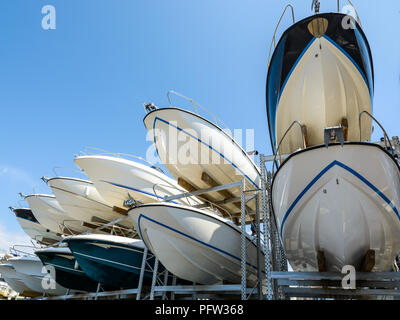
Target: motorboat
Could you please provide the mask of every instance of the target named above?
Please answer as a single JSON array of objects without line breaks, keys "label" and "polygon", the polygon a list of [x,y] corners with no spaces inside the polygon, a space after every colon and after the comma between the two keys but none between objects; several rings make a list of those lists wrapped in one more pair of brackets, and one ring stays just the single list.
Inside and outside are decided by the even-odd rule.
[{"label": "motorboat", "polygon": [[[122,215],[113,210],[113,206],[106,202],[100,195],[91,181],[76,178],[66,177],[56,177],[51,179],[43,178],[43,179],[52,191],[60,205],[68,215],[77,220],[86,222],[90,224],[94,224],[95,227],[123,217]],[[122,228],[132,228],[132,224],[128,219],[119,223]]]},{"label": "motorboat", "polygon": [[[366,118],[359,124],[360,113],[364,111],[372,114],[372,102],[374,83],[374,76],[371,50],[365,34],[358,22],[341,13],[323,13],[310,16],[294,24],[285,30],[276,46],[269,65],[266,89],[266,95],[268,122],[272,148],[276,150],[280,144],[279,150],[280,154],[290,154],[300,148],[323,144],[325,140],[324,128],[340,126],[344,128],[345,141],[362,141],[369,140],[371,135],[371,118]],[[294,129],[289,130],[292,125]]]},{"label": "motorboat", "polygon": [[399,165],[392,155],[383,148],[376,144],[350,142],[343,145],[337,144],[326,146],[319,146],[299,151],[289,156],[276,172],[272,186],[272,202],[274,213],[278,222],[278,229],[282,237],[288,259],[294,270],[311,271],[318,270],[318,252],[323,253],[327,271],[341,271],[344,265],[351,265],[361,271],[368,250],[374,250],[375,262],[372,271],[388,271],[400,249],[400,173]]},{"label": "motorboat", "polygon": [[[187,190],[191,192],[196,190],[209,188],[245,180],[245,188],[249,190],[260,189],[260,171],[251,158],[231,136],[217,125],[198,114],[182,109],[174,107],[167,108],[153,108],[144,118],[144,124],[159,156],[161,161],[171,175]],[[236,187],[228,190],[209,192],[206,199],[217,205],[223,215],[226,211],[231,214],[240,212],[240,201],[227,201],[241,196],[240,187]],[[246,204],[251,210],[255,210],[256,203],[253,199]]]},{"label": "motorboat", "polygon": [[28,287],[25,284],[22,280],[21,277],[16,271],[12,265],[13,264],[6,263],[2,263],[4,264],[0,264],[0,273],[4,280],[10,287],[10,288],[16,292],[21,296],[30,297],[36,297],[41,295],[41,293],[33,291]]},{"label": "motorboat", "polygon": [[[91,235],[77,235],[68,237],[64,240],[72,252],[82,270],[91,278],[97,282],[119,288],[137,288],[143,259],[144,245],[142,240],[110,235],[89,234]],[[143,284],[151,285],[152,273],[152,268],[154,264],[154,259],[149,254],[143,276]]]},{"label": "motorboat", "polygon": [[42,226],[35,217],[32,212],[29,208],[15,208],[9,207],[14,213],[16,217],[19,224],[26,234],[34,240],[41,244],[46,245],[53,244],[62,240],[61,234],[57,234]]},{"label": "motorboat", "polygon": [[0,275],[0,300],[3,299],[10,299],[14,297],[15,298],[17,294],[7,283],[1,276],[1,273]]},{"label": "motorboat", "polygon": [[[298,22],[284,32],[276,47],[269,66],[267,82],[267,109],[272,148],[276,158],[275,164],[278,169],[274,176],[272,184],[272,206],[276,223],[289,263],[295,271],[341,271],[344,266],[351,265],[358,271],[389,271],[400,248],[400,218],[398,210],[400,203],[400,169],[394,155],[394,150],[383,128],[372,115],[373,79],[373,66],[370,48],[366,37],[357,21],[353,21],[350,28],[343,28],[343,22],[349,17],[340,13],[315,14]],[[372,119],[383,129],[385,147],[371,142]]]},{"label": "motorboat", "polygon": [[[182,279],[200,284],[210,285],[220,283],[241,283],[241,230],[231,221],[204,210],[177,204],[165,203],[154,203],[139,206],[129,210],[129,215],[141,238],[149,249],[170,272]],[[254,285],[257,281],[257,246],[246,233],[245,242],[246,240],[247,266],[246,270],[248,285]],[[260,248],[260,259],[264,259],[264,255]]]},{"label": "motorboat", "polygon": [[32,194],[23,197],[27,202],[35,217],[39,222],[43,226],[53,232],[60,234],[75,234],[85,232],[92,229],[88,227],[84,227],[82,221],[79,221],[69,216],[60,205],[54,195],[42,194]]},{"label": "motorboat", "polygon": [[[180,194],[186,191],[173,180],[166,175],[155,168],[141,163],[120,157],[104,155],[87,155],[74,158],[74,162],[89,178],[93,182],[95,187],[105,201],[115,206],[122,208],[126,207],[126,200],[131,204],[128,207],[133,204],[150,203],[164,200],[164,197]],[[197,198],[192,196],[176,200],[170,202],[192,205],[197,205],[203,203]]]},{"label": "motorboat", "polygon": [[32,291],[41,293],[44,295],[63,295],[68,292],[67,288],[63,287],[57,283],[55,278],[53,274],[44,266],[38,257],[34,256],[21,256],[17,257],[11,258],[8,261],[13,267],[16,271],[20,277],[23,283]]},{"label": "motorboat", "polygon": [[66,247],[49,247],[36,250],[35,253],[44,265],[53,267],[55,272],[55,279],[58,284],[69,289],[82,292],[96,292],[98,288],[98,283],[89,278],[86,274],[80,267],[70,249]]}]

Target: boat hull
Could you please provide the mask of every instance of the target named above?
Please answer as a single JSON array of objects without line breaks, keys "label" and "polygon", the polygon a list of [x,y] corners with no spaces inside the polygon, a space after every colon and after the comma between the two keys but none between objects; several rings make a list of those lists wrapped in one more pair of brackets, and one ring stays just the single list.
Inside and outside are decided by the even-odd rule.
[{"label": "boat hull", "polygon": [[[178,277],[189,281],[201,284],[215,284],[222,281],[230,283],[241,283],[241,231],[231,223],[206,211],[173,204],[149,204],[130,209],[129,215],[146,245],[167,269]],[[246,237],[247,253],[247,279],[249,284],[254,284],[256,280],[257,250],[256,246]]]},{"label": "boat hull", "polygon": [[[185,110],[174,108],[164,108],[155,110],[147,114],[143,121],[152,141],[163,164],[175,179],[182,179],[197,189],[206,189],[216,185],[228,184],[246,179],[246,189],[258,189],[260,184],[259,170],[246,152],[224,131],[209,121],[195,114]],[[238,212],[238,203],[220,205],[229,212]],[[208,193],[215,201],[224,200],[227,196],[217,192]],[[240,197],[240,188],[236,187],[229,190],[233,197]],[[246,204],[254,210],[256,201],[250,201]],[[213,180],[211,184],[204,178],[205,174]]]},{"label": "boat hull", "polygon": [[[117,236],[110,236],[94,237],[89,235],[87,236],[78,236],[67,238],[68,245],[82,270],[91,278],[97,282],[120,288],[137,288],[142,264],[144,246],[142,241],[136,240],[129,242]],[[144,274],[143,283],[149,285],[151,284],[152,274],[151,270],[147,266]],[[154,258],[148,261],[153,267],[154,262]]]},{"label": "boat hull", "polygon": [[51,244],[60,241],[62,238],[58,236],[54,233],[43,227],[38,223],[33,222],[25,219],[20,218],[16,218],[19,224],[26,234],[34,240],[40,242],[38,243],[47,244]]},{"label": "boat hull", "polygon": [[[103,220],[105,222],[109,222],[122,217],[122,216],[113,211],[113,207],[102,198],[92,183],[88,181],[78,179],[59,177],[47,180],[47,184],[51,188],[53,193],[63,209],[67,212],[69,216],[80,221],[84,221],[90,223]],[[127,220],[120,223],[120,224],[127,228],[132,227],[132,223]]]},{"label": "boat hull", "polygon": [[55,288],[45,288],[42,282],[48,283],[47,279],[44,279],[48,272],[44,267],[39,258],[33,257],[19,257],[17,258],[13,258],[8,260],[12,265],[20,277],[23,282],[27,287],[33,291],[43,293],[41,294],[56,295],[63,295],[67,293],[67,288],[64,287],[57,283],[55,283]]},{"label": "boat hull", "polygon": [[16,292],[22,296],[31,297],[35,297],[40,295],[40,293],[38,292],[33,291],[25,285],[23,281],[22,282],[21,277],[10,264],[1,264],[0,267],[0,273],[1,275],[10,287],[12,289]]},{"label": "boat hull", "polygon": [[54,196],[48,195],[29,195],[25,197],[25,198],[35,217],[39,222],[43,226],[53,232],[60,234],[69,233],[81,233],[89,230],[89,228],[83,227],[81,221],[76,220],[69,216],[67,214],[60,205]]},{"label": "boat hull", "polygon": [[[324,143],[324,128],[343,125],[348,127],[347,135],[348,141],[364,141],[370,139],[371,131],[371,118],[364,116],[361,123],[361,136],[360,138],[359,115],[364,110],[372,114],[373,81],[373,69],[372,58],[368,42],[361,28],[357,23],[347,29],[343,27],[343,21],[349,17],[339,13],[330,13],[317,15],[301,20],[285,31],[276,47],[269,66],[267,82],[267,110],[271,142],[275,150],[293,121],[297,121],[306,126],[307,132],[306,142],[309,147]],[[288,132],[279,149],[281,154],[289,154],[303,147],[301,129],[296,127]]]},{"label": "boat hull", "polygon": [[[109,203],[119,207],[124,207],[124,201],[132,199],[140,203],[150,203],[158,201],[162,201],[164,197],[183,193],[185,190],[178,185],[174,180],[154,169],[136,162],[120,158],[105,156],[83,156],[75,158],[74,162],[90,179],[94,184],[95,187],[104,199]],[[202,203],[196,197],[190,197],[174,201],[187,204],[194,205]]]},{"label": "boat hull", "polygon": [[272,204],[288,259],[294,270],[311,271],[318,270],[318,251],[324,252],[327,270],[341,271],[343,266],[351,265],[360,270],[368,250],[375,250],[375,263],[373,271],[388,271],[400,248],[400,221],[398,209],[400,205],[400,170],[395,160],[379,145],[364,143],[347,143],[342,146],[335,144],[328,147],[322,146],[304,150],[291,155],[281,166],[275,175],[272,186]]},{"label": "boat hull", "polygon": [[40,259],[44,265],[54,267],[55,271],[55,279],[57,283],[66,288],[78,291],[91,292],[96,292],[98,283],[89,278],[81,268],[75,268],[75,263],[76,261],[72,253],[68,250],[69,252],[57,250],[57,248],[51,248],[47,249],[41,249],[34,252]]}]

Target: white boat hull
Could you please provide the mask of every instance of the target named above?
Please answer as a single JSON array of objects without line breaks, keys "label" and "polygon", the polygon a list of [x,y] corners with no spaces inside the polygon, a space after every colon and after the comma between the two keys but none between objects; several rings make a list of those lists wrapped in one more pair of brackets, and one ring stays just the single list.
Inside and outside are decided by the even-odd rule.
[{"label": "white boat hull", "polygon": [[[105,156],[82,156],[75,158],[74,162],[89,178],[93,182],[95,187],[102,197],[109,203],[119,207],[123,207],[126,200],[133,199],[140,203],[150,203],[160,201],[166,196],[170,196],[182,193],[186,191],[181,187],[172,179],[160,172],[154,169],[136,162],[120,158]],[[202,202],[195,197],[191,197],[173,201],[175,202],[193,205],[199,204]]]},{"label": "white boat hull", "polygon": [[[240,283],[241,277],[241,231],[230,222],[206,211],[173,204],[150,204],[134,208],[129,211],[129,215],[146,245],[167,269],[177,277],[200,284],[215,284],[223,281],[233,283]],[[247,280],[250,285],[255,284],[257,277],[257,248],[246,236],[247,254]]]},{"label": "white boat hull", "polygon": [[35,217],[39,222],[43,226],[51,231],[59,234],[68,233],[81,233],[89,230],[89,228],[82,226],[82,222],[74,219],[67,214],[60,205],[54,196],[46,195],[30,195],[25,197],[25,199],[28,203]]},{"label": "white boat hull", "polygon": [[[109,222],[122,217],[121,215],[113,211],[113,207],[102,198],[92,183],[84,180],[71,178],[58,177],[47,180],[47,183],[61,206],[72,218],[90,223],[97,222],[96,218]],[[119,224],[129,228],[132,227],[132,223],[128,220],[124,221],[119,223]]]},{"label": "white boat hull", "polygon": [[43,284],[48,284],[48,280],[43,278],[49,274],[51,277],[51,273],[47,273],[46,269],[44,267],[39,258],[35,257],[19,257],[17,258],[13,258],[8,260],[9,263],[11,263],[16,271],[20,276],[25,285],[33,291],[39,292],[43,294],[56,295],[63,295],[67,293],[68,289],[65,288],[56,283],[56,279],[53,279],[54,289],[45,287]]},{"label": "white boat hull", "polygon": [[[260,188],[259,170],[245,151],[226,133],[214,124],[195,114],[184,110],[174,108],[156,109],[145,116],[144,123],[150,136],[156,147],[160,159],[171,175],[176,179],[182,178],[197,189],[205,189],[210,188],[210,184],[206,183],[202,177],[204,172],[219,185],[232,183],[245,179],[247,189]],[[229,203],[222,206],[230,212],[238,212],[238,204]],[[216,201],[225,199],[223,194],[216,192],[208,193]],[[240,187],[228,190],[236,197],[240,197]],[[247,205],[254,210],[256,201],[250,201]]]},{"label": "white boat hull", "polygon": [[[295,120],[306,126],[308,146],[314,146],[324,143],[324,128],[341,125],[342,118],[346,118],[348,123],[348,141],[360,141],[359,116],[360,112],[364,110],[371,113],[371,97],[367,83],[354,62],[326,37],[321,37],[314,40],[299,59],[285,85],[280,97],[276,112],[276,122],[275,135],[277,144],[281,141],[286,131]],[[299,128],[293,128],[283,140],[279,152],[283,154],[290,154],[303,146],[302,134]],[[361,141],[369,140],[371,135],[371,118],[363,116],[362,121]]]},{"label": "white boat hull", "polygon": [[13,265],[5,264],[0,264],[0,273],[1,275],[10,287],[16,292],[23,295],[24,293],[28,295],[34,295],[34,293],[31,289],[27,287],[21,279],[21,277],[15,270],[12,266]]},{"label": "white boat hull", "polygon": [[375,265],[372,271],[388,271],[400,249],[400,219],[398,209],[400,205],[400,172],[398,166],[392,157],[377,145],[362,143],[348,143],[343,146],[337,145],[324,146],[305,150],[294,154],[283,163],[275,175],[272,187],[272,204],[289,262],[294,270],[314,271],[318,269],[317,252],[321,251],[324,253],[328,270],[341,271],[344,265],[351,265],[360,270],[367,250],[375,250]]},{"label": "white boat hull", "polygon": [[54,233],[43,227],[38,223],[33,222],[26,219],[20,218],[17,217],[17,220],[21,227],[27,235],[33,239],[33,240],[41,242],[46,242],[47,240],[51,240],[51,242],[56,242],[61,240],[62,238]]}]

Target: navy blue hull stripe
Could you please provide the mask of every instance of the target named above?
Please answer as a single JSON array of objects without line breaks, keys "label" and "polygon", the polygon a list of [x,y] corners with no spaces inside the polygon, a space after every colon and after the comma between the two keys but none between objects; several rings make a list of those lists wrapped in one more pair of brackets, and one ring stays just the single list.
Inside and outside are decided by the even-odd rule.
[{"label": "navy blue hull stripe", "polygon": [[[333,40],[329,37],[325,35],[322,36],[342,52],[353,64],[357,69],[363,78],[369,91],[371,99],[372,99],[372,93],[368,84],[367,78],[366,77],[364,73],[359,66],[349,54],[339,45]],[[277,105],[279,104],[280,98],[287,83],[291,75],[295,68],[298,64],[301,59],[312,44],[317,38],[314,37],[304,49],[299,56],[293,65],[284,82],[279,93]]]},{"label": "navy blue hull stripe", "polygon": [[[181,235],[194,241],[214,250],[218,252],[228,256],[238,261],[241,261],[241,258],[235,256],[228,252],[195,238],[187,234],[173,228],[155,220],[148,217],[142,214],[139,214],[138,221],[138,227],[141,238],[144,239],[142,235],[141,226],[141,218],[146,219],[165,228]],[[251,267],[257,270],[257,267],[251,264],[246,261],[246,264]]]},{"label": "navy blue hull stripe", "polygon": [[[148,196],[156,198],[162,200],[164,200],[164,198],[160,196],[158,196],[154,194],[146,192],[142,190],[127,186],[123,185],[108,181],[104,180],[99,180],[101,181],[118,187],[123,188],[130,190],[147,195]],[[171,200],[172,201],[167,201],[175,204],[179,204],[178,203]]]},{"label": "navy blue hull stripe", "polygon": [[311,187],[328,171],[334,166],[338,166],[344,169],[352,174],[367,185],[371,189],[390,206],[393,211],[396,215],[400,221],[400,216],[397,208],[393,204],[390,199],[389,199],[377,188],[370,182],[360,174],[351,168],[340,162],[336,160],[334,160],[312,179],[312,181],[304,188],[293,202],[285,214],[284,218],[283,218],[280,232],[282,238],[283,232],[283,228],[286,221],[289,215],[292,211],[296,205]]},{"label": "navy blue hull stripe", "polygon": [[157,153],[159,156],[158,147],[157,149],[156,139],[155,128],[157,120],[162,122],[184,133],[200,143],[206,146],[211,150],[215,152],[221,157],[228,162],[236,169],[257,189],[259,189],[258,185],[245,174],[244,173],[237,165],[227,158],[221,153],[215,149],[210,145],[204,142],[200,139],[199,138],[194,136],[188,132],[181,128],[161,118],[157,117],[155,117],[153,125],[154,145],[155,145]]}]

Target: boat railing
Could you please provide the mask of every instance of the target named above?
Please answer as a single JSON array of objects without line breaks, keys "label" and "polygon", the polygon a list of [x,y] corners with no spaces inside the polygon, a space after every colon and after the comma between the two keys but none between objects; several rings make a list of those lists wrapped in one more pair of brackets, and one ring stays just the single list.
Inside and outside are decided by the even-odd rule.
[{"label": "boat railing", "polygon": [[[357,22],[361,27],[361,21],[359,17],[358,13],[355,7],[350,0],[346,0],[349,4],[354,10],[354,12],[356,15]],[[338,12],[340,12],[340,0],[337,0],[337,4]]]},{"label": "boat railing", "polygon": [[56,177],[60,177],[60,176],[57,171],[58,170],[62,169],[63,170],[72,171],[70,172],[78,173],[83,175],[83,172],[79,170],[70,168],[68,167],[56,166],[55,165],[52,169],[53,172]]},{"label": "boat railing", "polygon": [[369,116],[370,118],[376,122],[383,132],[384,136],[384,141],[386,150],[390,150],[393,151],[393,147],[389,137],[387,134],[385,129],[384,128],[376,118],[371,115],[368,111],[364,110],[360,112],[359,117],[359,126],[360,142],[362,142],[362,135],[361,131],[362,126],[361,125],[362,115],[365,114]]},{"label": "boat railing", "polygon": [[203,109],[203,110],[214,118],[214,123],[222,129],[229,129],[230,133],[229,133],[224,130],[227,133],[232,137],[232,130],[227,126],[223,120],[219,118],[211,111],[207,108],[201,105],[192,99],[188,97],[184,96],[184,95],[172,90],[171,90],[167,92],[167,96],[169,103],[170,107],[174,107],[173,106],[171,99],[170,94],[173,94],[186,100],[190,102],[192,105],[196,114],[200,115],[198,109],[199,108]]},{"label": "boat railing", "polygon": [[35,254],[21,249],[17,249],[17,247],[20,248],[29,248],[35,250],[35,249],[39,249],[39,247],[26,245],[14,245],[9,249],[10,253],[17,255],[15,256],[20,256],[22,253],[22,255],[36,257],[36,255]]},{"label": "boat railing", "polygon": [[[194,202],[194,200],[190,198],[194,198],[197,197],[193,195],[189,192],[182,188],[183,189],[174,186],[159,184],[154,184],[153,187],[154,194],[155,194],[158,201],[160,202],[164,201],[162,197],[157,195],[156,187],[159,186],[169,187],[174,189],[177,190],[183,194],[190,206],[195,206],[198,204],[193,203],[193,205],[190,201]],[[203,202],[210,204],[205,206],[208,207],[212,209],[212,210],[216,209],[221,210],[228,215],[231,221],[233,221],[233,218],[231,214],[225,209],[221,206],[211,201],[207,200]],[[219,212],[221,217],[223,217],[219,210],[218,212]],[[199,201],[203,201],[200,198]]]},{"label": "boat railing", "polygon": [[276,45],[276,36],[278,29],[279,26],[288,8],[292,9],[291,10],[292,16],[293,25],[295,23],[294,10],[293,6],[290,4],[288,4],[284,9],[282,14],[276,26],[272,39],[269,51],[268,61],[268,65],[269,67],[272,51],[272,49],[275,49]]},{"label": "boat railing", "polygon": [[[272,50],[276,48],[276,35],[280,24],[285,14],[289,7],[291,9],[292,23],[294,24],[295,22],[294,9],[292,5],[288,3],[284,9],[282,14],[276,26],[272,39],[269,51],[268,59],[268,63],[267,65],[269,66],[271,58]],[[362,27],[361,22],[358,13],[355,7],[351,1],[350,0],[346,0],[353,9],[356,16],[357,22]],[[337,11],[340,12],[340,0],[337,0]],[[315,1],[313,1],[313,6],[315,3]]]},{"label": "boat railing", "polygon": [[280,140],[277,148],[274,154],[273,162],[272,167],[272,174],[274,174],[274,163],[277,169],[277,166],[276,161],[278,154],[279,154],[279,162],[283,161],[282,160],[281,156],[279,153],[279,150],[282,143],[287,135],[294,126],[295,125],[297,124],[300,128],[301,133],[302,137],[302,147],[299,149],[304,149],[307,147],[306,138],[304,130],[305,126],[301,124],[301,122],[297,120],[294,120],[285,132],[281,139]]},{"label": "boat railing", "polygon": [[[190,197],[191,196],[187,195],[187,191],[182,188],[176,187],[177,186],[168,185],[160,183],[157,183],[153,185],[153,189],[154,195],[155,195],[157,200],[160,202],[164,201],[163,196],[157,194],[157,187],[161,187],[168,188],[178,191],[180,192],[178,193],[183,193],[189,205],[193,205],[191,203]],[[193,202],[193,199],[192,200]]]},{"label": "boat railing", "polygon": [[83,150],[79,152],[80,157],[81,156],[88,155],[110,155],[119,158],[127,159],[128,160],[132,159],[139,160],[145,163],[152,168],[164,174],[165,174],[163,170],[159,167],[145,159],[141,157],[126,153],[118,153],[95,147],[85,146]]}]

